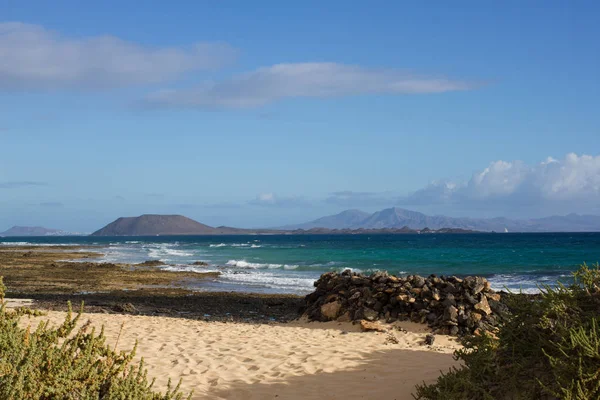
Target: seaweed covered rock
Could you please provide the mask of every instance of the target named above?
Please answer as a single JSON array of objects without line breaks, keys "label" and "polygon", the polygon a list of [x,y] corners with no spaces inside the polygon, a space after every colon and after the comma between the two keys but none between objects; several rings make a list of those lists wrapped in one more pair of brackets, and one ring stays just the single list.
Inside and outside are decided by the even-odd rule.
[{"label": "seaweed covered rock", "polygon": [[323,274],[315,283],[315,291],[305,297],[304,313],[310,320],[327,321],[339,319],[355,321],[362,320],[384,320],[388,322],[399,320],[408,320],[428,324],[439,333],[457,335],[492,330],[501,320],[507,309],[501,301],[501,295],[492,290],[488,281],[481,277],[467,277],[463,279],[453,276],[448,277],[432,275],[425,277],[414,275],[399,277],[380,271],[368,276],[347,270],[341,273],[331,272]]}]

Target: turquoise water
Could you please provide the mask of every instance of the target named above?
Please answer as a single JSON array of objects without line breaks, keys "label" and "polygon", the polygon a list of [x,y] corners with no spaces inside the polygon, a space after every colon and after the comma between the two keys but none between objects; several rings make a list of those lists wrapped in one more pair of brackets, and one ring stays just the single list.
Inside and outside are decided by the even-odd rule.
[{"label": "turquoise water", "polygon": [[[230,290],[260,292],[304,293],[309,292],[315,279],[325,271],[341,271],[347,268],[368,273],[378,270],[385,270],[395,274],[481,275],[488,277],[497,289],[507,288],[534,291],[538,284],[552,283],[559,279],[568,279],[569,273],[582,263],[594,264],[600,260],[600,233],[561,233],[527,234],[510,233],[506,234],[422,235],[325,235],[197,236],[173,237],[68,237],[0,238],[0,243],[41,244],[87,244],[104,246],[104,261],[134,263],[157,258],[171,265],[164,267],[171,270],[218,271],[222,274],[216,281],[191,286],[201,290]],[[188,264],[196,261],[209,262],[209,267],[193,267]]]}]

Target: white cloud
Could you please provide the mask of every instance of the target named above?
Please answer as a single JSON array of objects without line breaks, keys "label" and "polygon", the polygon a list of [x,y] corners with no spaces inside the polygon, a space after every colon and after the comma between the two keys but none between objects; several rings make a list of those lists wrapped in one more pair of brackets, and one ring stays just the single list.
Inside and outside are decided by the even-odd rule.
[{"label": "white cloud", "polygon": [[595,157],[586,155],[578,156],[570,152],[562,162],[554,160],[548,160],[538,172],[539,177],[542,182],[541,190],[545,197],[559,199],[569,199],[575,197],[588,196],[594,198],[600,197],[600,155]]},{"label": "white cloud", "polygon": [[257,195],[255,199],[249,201],[248,204],[253,205],[269,207],[300,207],[309,205],[309,202],[303,198],[294,196],[292,197],[280,197],[273,193],[262,193]]},{"label": "white cloud", "polygon": [[28,181],[8,181],[6,182],[0,182],[0,189],[15,189],[27,187],[38,186],[45,186],[48,184],[44,182]]},{"label": "white cloud", "polygon": [[532,172],[530,168],[521,161],[510,162],[500,161],[492,162],[492,163],[482,171],[474,174],[468,184],[468,189],[473,197],[484,198],[509,195],[513,193],[522,185]]},{"label": "white cloud", "polygon": [[165,90],[153,93],[146,98],[146,105],[158,107],[184,107],[205,109],[220,108],[249,108],[261,106],[287,98],[307,97],[320,98],[373,94],[420,94],[467,90],[475,87],[472,83],[440,77],[418,76],[395,70],[366,68],[357,66],[334,63],[284,63],[258,69],[252,72],[242,74],[219,82],[207,84],[192,89],[172,90]]},{"label": "white cloud", "polygon": [[390,192],[366,192],[344,191],[338,191],[330,194],[325,200],[326,203],[347,207],[360,207],[383,206],[388,207],[396,202],[398,196]]},{"label": "white cloud", "polygon": [[123,40],[113,36],[99,36],[80,38],[62,36],[41,26],[17,22],[0,23],[0,90],[41,89],[99,89],[132,85],[158,83],[173,79],[187,72],[197,70],[214,68],[230,61],[235,55],[235,51],[224,43],[198,43],[185,47],[151,47]]},{"label": "white cloud", "polygon": [[434,182],[400,201],[404,204],[420,205],[443,204],[496,204],[500,202],[509,207],[517,205],[546,206],[562,204],[571,207],[571,212],[581,205],[600,204],[600,156],[580,155],[570,153],[560,160],[549,157],[544,161],[534,165],[528,165],[521,161],[495,161],[481,171],[474,173],[469,182],[454,182],[444,181]]},{"label": "white cloud", "polygon": [[409,196],[400,200],[400,204],[431,205],[440,204],[452,202],[456,195],[458,193],[462,191],[466,185],[463,183],[459,183],[443,180],[438,181],[433,181],[425,187],[416,191],[416,192]]}]

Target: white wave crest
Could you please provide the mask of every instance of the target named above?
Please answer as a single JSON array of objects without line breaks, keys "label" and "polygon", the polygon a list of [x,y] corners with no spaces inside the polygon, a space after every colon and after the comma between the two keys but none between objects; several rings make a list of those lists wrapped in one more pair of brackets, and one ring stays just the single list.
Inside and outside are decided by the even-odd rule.
[{"label": "white wave crest", "polygon": [[258,248],[263,247],[260,245],[248,243],[229,243],[231,244],[224,243],[220,243],[218,244],[211,244],[208,246],[212,248],[229,247],[243,247],[254,248]]},{"label": "white wave crest", "polygon": [[504,274],[500,274],[489,277],[492,289],[499,291],[508,289],[514,292],[521,292],[531,294],[540,293],[538,285],[541,284],[555,281],[557,277],[552,277],[542,276],[538,277]]},{"label": "white wave crest", "polygon": [[298,268],[298,265],[275,264],[269,263],[258,263],[248,262],[245,260],[229,260],[226,264],[227,266],[245,269],[286,269],[290,270]]},{"label": "white wave crest", "polygon": [[206,273],[221,273],[218,270],[205,267],[192,266],[188,265],[179,264],[177,265],[171,265],[162,267],[160,268],[167,271],[178,272],[185,272]]},{"label": "white wave crest", "polygon": [[159,259],[163,261],[177,261],[177,258],[184,257],[190,257],[195,255],[195,253],[190,251],[180,250],[173,248],[180,246],[177,242],[175,243],[164,243],[144,245],[143,248],[148,249],[148,257],[155,259]]},{"label": "white wave crest", "polygon": [[259,272],[244,274],[226,272],[221,275],[219,279],[231,283],[235,283],[240,285],[259,286],[274,289],[281,289],[283,290],[304,293],[312,291],[315,279],[310,278],[283,276],[274,273],[261,271]]},{"label": "white wave crest", "polygon": [[165,252],[166,254],[176,256],[184,257],[188,257],[194,255],[194,253],[188,252],[182,250],[166,249]]}]

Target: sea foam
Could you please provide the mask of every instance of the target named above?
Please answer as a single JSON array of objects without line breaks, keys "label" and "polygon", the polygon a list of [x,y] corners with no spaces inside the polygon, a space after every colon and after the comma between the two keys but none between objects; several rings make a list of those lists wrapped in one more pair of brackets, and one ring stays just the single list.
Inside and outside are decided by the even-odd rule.
[{"label": "sea foam", "polygon": [[249,262],[245,260],[229,260],[226,264],[227,266],[245,269],[287,269],[289,270],[298,268],[298,265],[277,264],[271,263],[259,263]]},{"label": "sea foam", "polygon": [[284,276],[264,271],[257,271],[257,272],[245,274],[241,273],[225,272],[218,278],[220,280],[241,285],[265,287],[271,289],[276,289],[290,291],[300,293],[307,293],[313,290],[313,286],[315,279],[311,278]]}]

